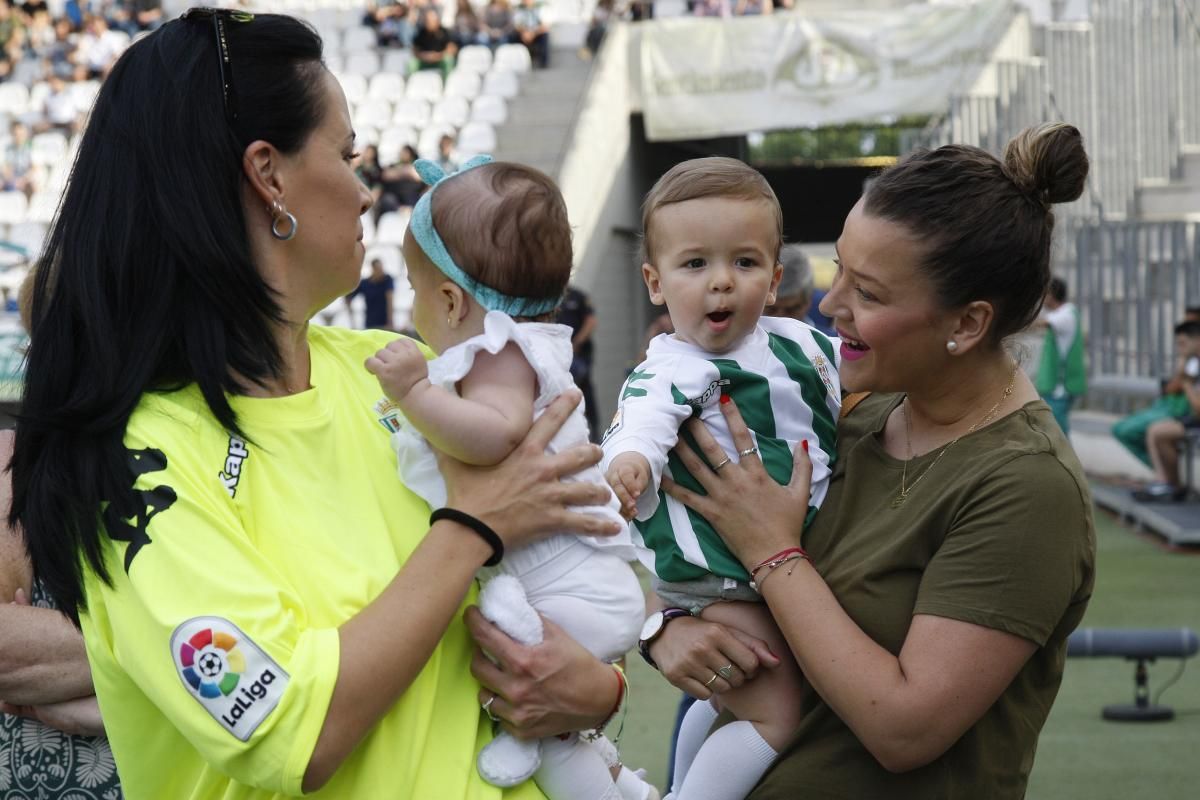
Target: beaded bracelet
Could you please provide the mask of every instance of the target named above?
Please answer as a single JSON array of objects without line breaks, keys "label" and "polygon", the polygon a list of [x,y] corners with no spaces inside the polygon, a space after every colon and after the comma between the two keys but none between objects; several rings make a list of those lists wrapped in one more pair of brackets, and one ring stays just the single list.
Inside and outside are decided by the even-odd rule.
[{"label": "beaded bracelet", "polygon": [[429,521],[431,526],[436,522],[443,519],[451,520],[469,528],[490,545],[493,551],[492,556],[484,562],[484,566],[494,566],[500,562],[504,554],[504,545],[500,537],[484,522],[470,515],[456,509],[443,507],[433,511]]},{"label": "beaded bracelet", "polygon": [[[754,591],[761,593],[760,589],[762,582],[775,568],[790,561],[799,560],[805,560],[812,564],[812,558],[801,547],[790,547],[770,557],[759,564],[750,571],[751,577],[749,584]],[[768,570],[760,580],[758,577],[758,573],[763,569]],[[794,565],[787,573],[790,574],[795,569]]]},{"label": "beaded bracelet", "polygon": [[617,733],[611,739],[614,745],[618,743],[623,730],[625,713],[627,713],[628,707],[627,699],[628,695],[628,679],[623,668],[617,663],[609,663],[618,676],[618,695],[611,712],[594,730],[595,736],[599,736],[624,707],[624,712]]}]

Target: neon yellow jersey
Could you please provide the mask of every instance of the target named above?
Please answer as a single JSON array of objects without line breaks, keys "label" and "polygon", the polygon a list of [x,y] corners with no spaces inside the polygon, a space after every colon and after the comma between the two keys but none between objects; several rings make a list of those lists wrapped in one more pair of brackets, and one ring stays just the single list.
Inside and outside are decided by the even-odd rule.
[{"label": "neon yellow jersey", "polygon": [[[396,574],[428,530],[428,507],[398,482],[387,421],[376,408],[381,389],[362,363],[394,334],[313,327],[309,331],[312,389],[286,398],[232,398],[248,442],[227,433],[212,417],[195,387],[144,397],[128,424],[125,440],[141,500],[135,509],[105,510],[106,561],[113,585],[108,587],[93,574],[86,575],[87,612],[81,620],[99,701],[126,796],[132,800],[258,798],[301,795],[301,781],[325,717],[339,667],[338,626],[374,599]],[[466,800],[524,800],[543,797],[531,781],[507,792],[486,784],[477,775],[474,756],[492,735],[477,702],[478,686],[468,671],[471,643],[459,616],[412,685],[323,788],[311,798],[462,798]]]}]

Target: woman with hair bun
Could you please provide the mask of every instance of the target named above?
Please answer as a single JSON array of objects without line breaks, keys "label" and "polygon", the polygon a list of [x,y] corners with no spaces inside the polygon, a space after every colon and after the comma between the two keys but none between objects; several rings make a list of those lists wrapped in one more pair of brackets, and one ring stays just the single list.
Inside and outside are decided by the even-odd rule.
[{"label": "woman with hair bun", "polygon": [[[801,727],[750,798],[1023,798],[1039,735],[1061,682],[1068,635],[1083,617],[1093,587],[1094,535],[1090,497],[1080,464],[1045,403],[1004,346],[1004,338],[1025,328],[1037,313],[1048,283],[1053,204],[1073,200],[1082,192],[1089,165],[1078,129],[1058,122],[1025,130],[1009,143],[1002,161],[975,147],[955,146],[916,152],[882,173],[850,212],[837,245],[839,272],[820,309],[833,318],[841,340],[841,381],[852,394],[843,407],[836,463],[826,501],[801,538],[811,469],[799,448],[792,485],[781,488],[752,457],[715,472],[687,447],[676,451],[708,496],[671,486],[671,494],[710,520],[751,572],[807,679]],[[676,685],[705,680],[729,663],[749,672],[771,665],[719,625],[685,617],[673,622],[649,645],[652,658]],[[739,448],[754,446],[733,402],[721,404]],[[702,425],[690,424],[708,463],[718,463],[720,451]]]}]

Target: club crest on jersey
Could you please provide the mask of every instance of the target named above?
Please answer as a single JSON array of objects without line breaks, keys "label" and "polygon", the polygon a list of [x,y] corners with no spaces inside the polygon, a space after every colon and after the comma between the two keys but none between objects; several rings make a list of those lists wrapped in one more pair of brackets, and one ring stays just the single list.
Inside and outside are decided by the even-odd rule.
[{"label": "club crest on jersey", "polygon": [[401,425],[400,421],[402,414],[400,407],[391,400],[385,397],[376,403],[374,407],[379,423],[385,427],[390,433],[394,433],[398,431]]},{"label": "club crest on jersey", "polygon": [[730,385],[730,380],[723,378],[711,382],[708,386],[698,397],[689,399],[685,402],[696,409],[702,409],[710,405],[714,397],[720,394],[724,386]]},{"label": "club crest on jersey", "polygon": [[812,361],[814,367],[826,387],[828,392],[836,394],[834,388],[830,374],[829,365],[826,359],[820,355],[816,355]]},{"label": "club crest on jersey", "polygon": [[246,741],[279,702],[289,681],[289,674],[228,619],[208,616],[189,619],[177,627],[171,637],[170,648],[174,664],[186,689],[222,727],[242,741]]},{"label": "club crest on jersey", "polygon": [[231,498],[235,497],[244,461],[249,457],[249,453],[245,441],[239,437],[231,435],[229,439],[228,451],[223,470],[218,475],[224,487]]}]

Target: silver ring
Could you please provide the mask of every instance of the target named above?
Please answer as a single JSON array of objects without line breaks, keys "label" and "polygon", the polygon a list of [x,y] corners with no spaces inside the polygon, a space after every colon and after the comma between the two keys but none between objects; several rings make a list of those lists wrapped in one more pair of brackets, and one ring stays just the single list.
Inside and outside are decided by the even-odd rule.
[{"label": "silver ring", "polygon": [[758,454],[758,448],[755,446],[745,450],[739,451],[739,456],[743,458],[749,456]]},{"label": "silver ring", "polygon": [[705,683],[704,682],[704,687],[707,688],[715,681],[721,676],[716,673],[714,673],[712,677]]},{"label": "silver ring", "polygon": [[717,464],[712,468],[714,472],[719,470],[730,463],[731,459],[727,457]]},{"label": "silver ring", "polygon": [[730,663],[718,669],[717,673],[728,682],[732,680],[734,665]]},{"label": "silver ring", "polygon": [[481,704],[481,708],[487,715],[492,722],[501,722],[500,718],[494,715],[491,710],[491,706],[497,698],[497,694],[493,694],[488,700]]}]

